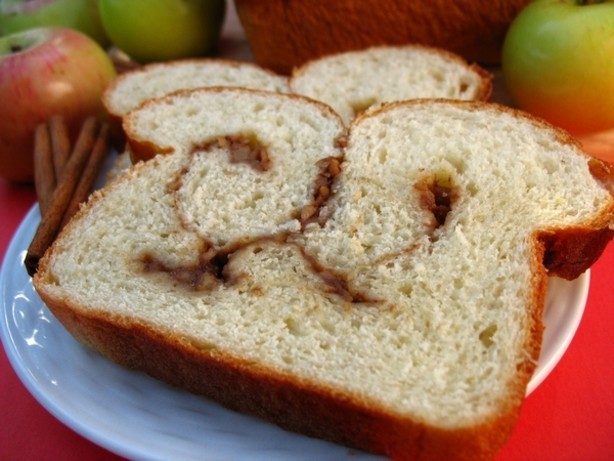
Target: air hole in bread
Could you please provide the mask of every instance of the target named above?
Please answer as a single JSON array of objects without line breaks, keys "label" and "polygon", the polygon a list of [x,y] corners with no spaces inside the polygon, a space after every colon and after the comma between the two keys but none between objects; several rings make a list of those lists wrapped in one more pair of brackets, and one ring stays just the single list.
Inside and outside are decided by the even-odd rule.
[{"label": "air hole in bread", "polygon": [[405,283],[399,286],[399,292],[408,298],[411,297],[413,292],[414,288],[412,283]]},{"label": "air hole in bread", "polygon": [[256,170],[262,172],[270,170],[272,166],[272,161],[265,146],[254,133],[245,132],[233,135],[220,136],[199,146],[194,146],[193,151],[207,151],[211,150],[222,149],[227,151],[230,163],[236,164],[241,163],[247,164]]},{"label": "air hole in bread", "polygon": [[415,186],[419,193],[421,206],[432,214],[434,219],[434,229],[444,225],[447,217],[457,197],[457,192],[450,174],[446,172],[439,172],[426,177],[417,183]]},{"label": "air hole in bread", "polygon": [[486,348],[490,347],[494,344],[493,338],[497,330],[497,324],[490,324],[479,333],[479,339]]},{"label": "air hole in bread", "polygon": [[440,69],[433,69],[430,74],[430,75],[436,82],[441,83],[445,82],[446,78],[445,77],[441,72]]},{"label": "air hole in bread", "polygon": [[285,322],[286,327],[291,334],[298,337],[305,336],[307,333],[301,322],[294,318],[289,317],[284,319],[284,324]]},{"label": "air hole in bread", "polygon": [[380,164],[384,165],[386,162],[388,158],[388,152],[386,149],[382,148],[383,149],[379,149],[377,153],[377,157],[379,161]]}]

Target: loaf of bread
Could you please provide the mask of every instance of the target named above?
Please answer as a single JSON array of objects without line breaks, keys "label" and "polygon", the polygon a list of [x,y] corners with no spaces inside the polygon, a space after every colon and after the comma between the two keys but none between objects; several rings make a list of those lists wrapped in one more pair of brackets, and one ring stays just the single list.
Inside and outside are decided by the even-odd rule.
[{"label": "loaf of bread", "polygon": [[301,1],[271,0],[264,2],[260,0],[235,0],[236,10],[252,51],[255,61],[262,66],[283,74],[290,74],[294,68],[308,61],[328,54],[359,49],[377,45],[390,45],[421,44],[446,49],[460,55],[470,62],[493,65],[500,62],[501,48],[508,27],[515,16],[531,0],[459,0],[452,2],[445,0],[417,1],[380,0],[376,3],[368,0],[319,0]]},{"label": "loaf of bread", "polygon": [[464,100],[488,100],[492,91],[492,75],[477,65],[470,65],[457,55],[435,48],[413,45],[393,47],[371,47],[366,49],[334,54],[311,61],[295,69],[290,78],[290,87],[293,92],[313,98],[326,103],[333,107],[347,123],[357,114],[374,105],[392,101],[421,98],[446,98]]},{"label": "loaf of bread", "polygon": [[119,146],[126,140],[120,124],[122,117],[148,99],[159,97],[178,90],[217,86],[234,86],[271,91],[284,92],[289,91],[287,78],[266,70],[252,63],[222,59],[208,58],[199,58],[149,64],[121,74],[108,86],[102,97],[103,103],[110,120],[111,130]]},{"label": "loaf of bread", "polygon": [[605,164],[584,155],[574,141],[564,133],[513,110],[486,103],[434,100],[391,103],[363,112],[347,130],[338,115],[327,106],[304,97],[236,88],[212,88],[180,92],[146,103],[127,117],[128,133],[164,153],[130,168],[123,176],[95,194],[67,226],[40,263],[33,285],[53,313],[77,339],[117,362],[297,432],[405,460],[491,460],[512,432],[540,351],[547,274],[576,278],[597,258],[614,233],[613,174]]}]

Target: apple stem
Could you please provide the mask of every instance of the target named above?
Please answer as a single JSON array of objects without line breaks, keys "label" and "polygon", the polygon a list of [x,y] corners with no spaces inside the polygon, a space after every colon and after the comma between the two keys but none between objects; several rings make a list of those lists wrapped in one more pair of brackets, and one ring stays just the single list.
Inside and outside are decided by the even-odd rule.
[{"label": "apple stem", "polygon": [[22,47],[18,45],[11,45],[10,50],[11,53],[17,53],[22,51]]},{"label": "apple stem", "polygon": [[605,1],[603,0],[577,0],[577,4],[580,6],[596,4],[602,3]]}]

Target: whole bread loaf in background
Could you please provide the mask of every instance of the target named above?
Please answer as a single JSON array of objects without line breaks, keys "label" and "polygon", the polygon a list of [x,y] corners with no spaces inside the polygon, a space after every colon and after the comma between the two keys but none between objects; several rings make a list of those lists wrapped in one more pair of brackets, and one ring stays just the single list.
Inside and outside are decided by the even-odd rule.
[{"label": "whole bread loaf in background", "polygon": [[500,60],[500,49],[508,27],[513,18],[531,0],[383,0],[379,1],[361,0],[235,0],[236,9],[256,62],[265,67],[284,74],[289,74],[293,68],[309,60],[335,52],[353,50],[375,45],[398,45],[415,43],[439,47],[455,52],[469,61],[484,64],[498,64]]}]

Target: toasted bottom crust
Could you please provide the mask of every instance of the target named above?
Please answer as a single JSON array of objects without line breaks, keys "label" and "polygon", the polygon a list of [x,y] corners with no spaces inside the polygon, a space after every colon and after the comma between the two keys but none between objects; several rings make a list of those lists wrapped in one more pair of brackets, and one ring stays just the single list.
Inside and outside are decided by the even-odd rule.
[{"label": "toasted bottom crust", "polygon": [[49,307],[58,319],[76,339],[120,365],[144,372],[169,384],[212,399],[230,409],[270,421],[285,429],[374,453],[381,453],[399,460],[490,460],[506,441],[515,424],[520,408],[512,408],[500,418],[487,424],[456,430],[446,430],[396,417],[340,394],[259,369],[212,350],[200,350],[182,338],[171,338],[137,323],[128,324],[119,319],[115,321],[89,313],[81,312],[62,302],[52,302]]}]

